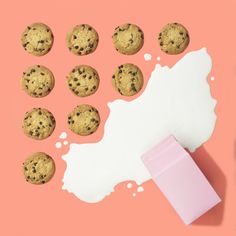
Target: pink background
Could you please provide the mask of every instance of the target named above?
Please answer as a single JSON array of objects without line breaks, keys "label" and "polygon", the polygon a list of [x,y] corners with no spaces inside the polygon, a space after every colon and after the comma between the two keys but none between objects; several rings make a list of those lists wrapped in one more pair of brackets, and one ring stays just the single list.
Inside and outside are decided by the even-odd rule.
[{"label": "pink background", "polygon": [[[137,1],[132,0],[106,1],[78,1],[73,0],[61,1],[10,1],[1,1],[1,101],[1,178],[0,235],[32,235],[36,236],[43,235],[171,235],[236,235],[236,170],[235,147],[236,116],[235,107],[236,96],[235,89],[236,60],[235,53],[236,46],[235,17],[236,2],[232,0],[216,1],[205,0],[191,1],[186,0],[170,1]],[[188,28],[191,40],[186,52],[206,47],[213,59],[213,69],[210,75],[216,77],[215,81],[210,81],[213,96],[219,101],[216,110],[218,117],[215,131],[211,139],[193,155],[193,157],[224,201],[198,220],[192,225],[186,228],[167,201],[152,181],[146,182],[144,192],[133,198],[130,190],[123,184],[116,187],[116,193],[97,204],[87,204],[82,202],[73,195],[61,190],[63,176],[65,169],[65,163],[61,158],[61,154],[67,152],[67,147],[57,150],[54,145],[62,131],[69,132],[69,142],[89,142],[99,140],[103,134],[103,127],[108,114],[107,102],[119,97],[111,85],[111,76],[115,67],[121,63],[130,62],[137,64],[145,74],[145,85],[156,62],[155,57],[160,56],[162,65],[172,65],[184,55],[169,56],[161,52],[157,42],[157,35],[161,27],[170,22],[180,22]],[[52,70],[56,79],[55,88],[49,96],[41,99],[30,98],[20,88],[20,77],[25,68],[34,64],[43,64]],[[44,141],[34,141],[24,136],[21,129],[22,116],[29,108],[41,106],[47,108],[55,115],[57,126],[52,136]],[[50,183],[40,186],[29,185],[24,179],[21,172],[21,166],[26,156],[36,151],[45,151],[55,159],[57,169],[55,176]],[[26,53],[20,43],[20,35],[27,25],[34,22],[44,22],[52,28],[55,38],[54,46],[50,53],[42,57],[35,57]],[[100,88],[93,96],[85,98],[77,98],[67,89],[65,77],[72,67],[81,63],[92,65],[98,70],[101,78]],[[97,133],[87,137],[80,137],[72,134],[67,128],[66,117],[73,107],[82,103],[89,103],[97,107],[101,113],[102,123]],[[93,54],[83,57],[77,57],[69,52],[65,43],[65,35],[75,24],[89,23],[98,31],[100,38],[99,46]],[[145,36],[145,44],[141,51],[133,56],[125,56],[117,53],[112,46],[111,37],[113,30],[116,26],[126,22],[135,23],[143,29]],[[150,62],[145,62],[142,55],[150,51],[154,59]]]}]

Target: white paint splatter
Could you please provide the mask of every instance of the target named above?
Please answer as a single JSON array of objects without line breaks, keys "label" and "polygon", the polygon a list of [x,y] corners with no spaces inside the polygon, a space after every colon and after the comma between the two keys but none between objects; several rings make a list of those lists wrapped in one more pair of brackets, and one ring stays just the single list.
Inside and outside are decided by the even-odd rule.
[{"label": "white paint splatter", "polygon": [[147,53],[145,53],[144,56],[144,60],[146,61],[150,61],[152,59],[152,55]]},{"label": "white paint splatter", "polygon": [[56,142],[55,146],[56,146],[57,149],[60,149],[62,147],[62,143],[60,142]]},{"label": "white paint splatter", "polygon": [[138,192],[143,192],[144,190],[145,189],[141,186],[138,186],[137,191]]},{"label": "white paint splatter", "polygon": [[132,188],[133,184],[132,186],[132,183],[128,183],[127,186],[128,189]]},{"label": "white paint splatter", "polygon": [[98,143],[76,144],[71,144],[68,153],[63,156],[67,166],[63,180],[65,189],[74,194],[80,199],[86,202],[99,202],[112,192],[117,184],[126,181],[134,181],[139,185],[152,178],[141,160],[140,156],[170,134],[174,135],[180,143],[191,151],[193,151],[209,139],[214,129],[216,120],[216,116],[214,111],[216,102],[211,96],[210,89],[207,78],[212,66],[210,57],[205,48],[202,49],[188,53],[171,68],[157,64],[151,75],[145,90],[139,97],[132,101],[116,100],[108,104],[110,110],[110,114],[106,122],[104,130],[104,136]]},{"label": "white paint splatter", "polygon": [[61,139],[66,139],[67,137],[67,133],[66,132],[62,132],[59,137]]}]

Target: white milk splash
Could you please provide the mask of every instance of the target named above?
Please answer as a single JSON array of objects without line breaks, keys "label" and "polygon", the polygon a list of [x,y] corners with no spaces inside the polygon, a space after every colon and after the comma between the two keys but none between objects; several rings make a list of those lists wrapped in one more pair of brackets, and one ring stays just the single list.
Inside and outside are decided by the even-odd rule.
[{"label": "white milk splash", "polygon": [[209,139],[213,132],[216,120],[216,116],[214,110],[217,102],[211,97],[210,89],[207,78],[212,66],[211,59],[205,48],[200,50],[191,52],[187,54],[171,68],[157,64],[142,95],[132,101],[116,100],[108,104],[110,110],[110,114],[106,122],[104,136],[98,143],[80,144],[71,144],[68,153],[63,156],[63,160],[67,162],[67,168],[65,172],[63,180],[64,184],[62,188],[74,194],[80,199],[86,202],[93,203],[101,201],[106,196],[113,192],[116,185],[125,181],[134,181],[139,185],[152,178],[140,159],[141,155],[168,135],[173,134],[183,146],[193,151]]}]

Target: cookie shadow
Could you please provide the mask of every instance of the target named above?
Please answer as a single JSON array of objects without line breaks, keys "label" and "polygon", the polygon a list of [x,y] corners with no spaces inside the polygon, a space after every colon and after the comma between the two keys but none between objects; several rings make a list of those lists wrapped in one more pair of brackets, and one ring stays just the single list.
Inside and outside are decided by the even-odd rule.
[{"label": "cookie shadow", "polygon": [[198,219],[191,224],[193,225],[210,226],[208,225],[216,226],[221,224],[223,220],[224,214],[225,203],[226,193],[226,178],[224,174],[220,168],[215,162],[214,160],[205,149],[204,147],[200,147],[196,152],[190,154],[203,173],[206,177],[217,193],[221,199],[222,201],[203,215]]}]

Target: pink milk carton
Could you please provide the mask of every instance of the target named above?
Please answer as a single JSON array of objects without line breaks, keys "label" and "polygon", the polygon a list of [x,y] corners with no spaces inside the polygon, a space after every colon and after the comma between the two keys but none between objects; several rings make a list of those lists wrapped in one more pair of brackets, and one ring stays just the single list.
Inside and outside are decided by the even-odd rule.
[{"label": "pink milk carton", "polygon": [[189,224],[191,223],[221,201],[221,200],[208,181],[191,157],[185,150],[176,140],[173,136],[170,136],[142,156],[142,160],[149,171],[154,181],[172,205],[185,224]]}]

